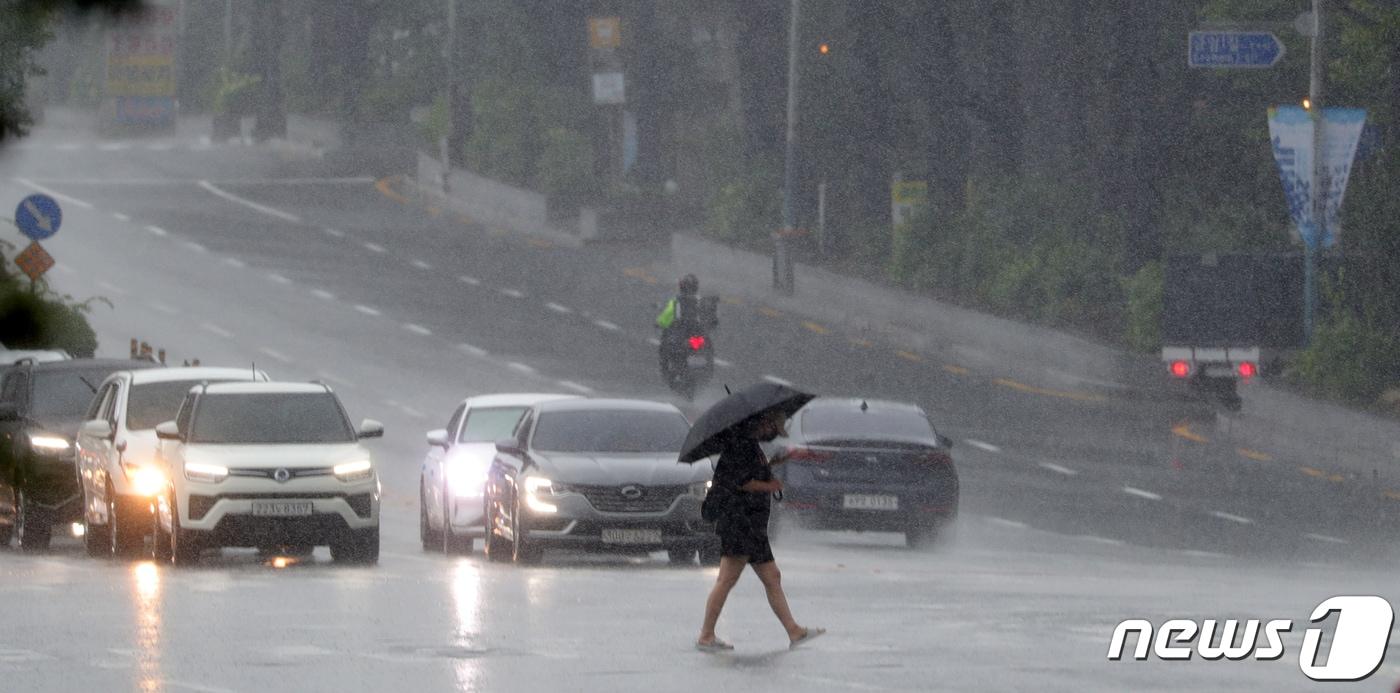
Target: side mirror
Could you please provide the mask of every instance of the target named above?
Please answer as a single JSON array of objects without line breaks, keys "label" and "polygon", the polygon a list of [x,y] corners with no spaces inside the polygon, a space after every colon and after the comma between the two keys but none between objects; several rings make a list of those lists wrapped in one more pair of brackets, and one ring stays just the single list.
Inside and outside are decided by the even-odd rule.
[{"label": "side mirror", "polygon": [[954,441],[950,438],[942,434],[937,434],[937,441],[940,446],[951,450],[954,446]]},{"label": "side mirror", "polygon": [[444,429],[437,429],[427,433],[427,441],[430,446],[434,446],[441,447],[445,449],[449,447],[448,432]]},{"label": "side mirror", "polygon": [[356,436],[361,439],[370,438],[381,438],[384,433],[384,428],[382,423],[378,421],[370,419],[364,419],[361,424]]},{"label": "side mirror", "polygon": [[161,440],[182,440],[182,436],[177,426],[175,421],[166,421],[156,426],[155,430],[157,438]]},{"label": "side mirror", "polygon": [[504,439],[496,442],[496,448],[498,452],[519,457],[524,457],[524,452],[517,440],[511,439]]},{"label": "side mirror", "polygon": [[111,440],[115,435],[115,430],[111,423],[106,420],[98,419],[84,422],[80,429],[80,434],[94,438]]},{"label": "side mirror", "polygon": [[0,422],[8,422],[19,421],[21,418],[19,414],[19,411],[15,405],[11,404],[0,404]]}]

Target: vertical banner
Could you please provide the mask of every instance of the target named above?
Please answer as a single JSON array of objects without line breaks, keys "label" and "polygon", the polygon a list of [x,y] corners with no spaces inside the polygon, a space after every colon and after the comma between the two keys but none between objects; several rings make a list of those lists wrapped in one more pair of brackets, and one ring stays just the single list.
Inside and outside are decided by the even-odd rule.
[{"label": "vertical banner", "polygon": [[[1321,165],[1317,191],[1313,191],[1314,143],[1314,124],[1310,112],[1298,106],[1280,106],[1269,110],[1269,128],[1274,157],[1277,164],[1290,215],[1305,243],[1312,247],[1334,247],[1340,238],[1340,212],[1350,172],[1365,123],[1365,109],[1327,108],[1323,112]],[[1314,200],[1321,195],[1322,219],[1314,219]]]},{"label": "vertical banner", "polygon": [[135,16],[112,25],[107,36],[104,115],[108,125],[118,128],[159,129],[174,127],[176,114],[176,92],[175,61],[179,22],[179,6],[168,1],[164,2],[148,2],[144,10]]}]

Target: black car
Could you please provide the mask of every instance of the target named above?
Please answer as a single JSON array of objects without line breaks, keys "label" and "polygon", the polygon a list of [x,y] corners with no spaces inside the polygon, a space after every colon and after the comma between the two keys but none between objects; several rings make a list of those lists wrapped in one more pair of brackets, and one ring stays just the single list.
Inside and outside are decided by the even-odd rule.
[{"label": "black car", "polygon": [[819,529],[903,532],[910,547],[932,544],[957,516],[959,497],[959,480],[951,455],[952,441],[936,432],[924,411],[916,405],[874,400],[817,398],[800,410],[789,423],[789,437],[778,441],[774,457],[786,461],[774,468],[785,485],[779,511],[780,519]]},{"label": "black car", "polygon": [[153,361],[118,359],[83,359],[46,362],[24,361],[0,371],[0,545],[8,545],[13,534],[18,534],[22,549],[41,550],[48,548],[53,524],[82,521],[81,492],[76,463],[74,438],[99,384],[115,371],[161,366]]}]

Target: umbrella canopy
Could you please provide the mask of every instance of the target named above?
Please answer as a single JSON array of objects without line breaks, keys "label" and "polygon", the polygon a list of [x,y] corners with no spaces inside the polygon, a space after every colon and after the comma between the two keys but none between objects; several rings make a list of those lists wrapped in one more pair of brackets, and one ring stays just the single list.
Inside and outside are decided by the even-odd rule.
[{"label": "umbrella canopy", "polygon": [[732,437],[740,431],[752,419],[771,412],[778,412],[788,418],[816,396],[774,383],[762,382],[729,395],[706,411],[692,426],[683,445],[679,460],[686,463],[692,463],[720,453]]}]

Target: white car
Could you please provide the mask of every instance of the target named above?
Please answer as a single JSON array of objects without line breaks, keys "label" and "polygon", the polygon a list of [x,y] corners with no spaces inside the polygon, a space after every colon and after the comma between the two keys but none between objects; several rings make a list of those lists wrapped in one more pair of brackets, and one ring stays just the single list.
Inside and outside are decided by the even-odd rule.
[{"label": "white car", "polygon": [[156,460],[156,425],[173,418],[192,387],[205,383],[240,381],[268,381],[267,373],[246,368],[183,367],[120,371],[101,382],[79,430],[76,441],[79,479],[82,487],[86,547],[90,555],[124,557],[138,553],[153,530],[152,503],[168,486],[167,476]]},{"label": "white car", "polygon": [[511,436],[522,416],[529,407],[542,402],[563,399],[579,399],[574,395],[515,393],[472,397],[461,402],[450,416],[447,427],[427,432],[428,450],[420,465],[420,536],[424,550],[441,550],[445,553],[471,552],[473,540],[484,536],[483,509],[483,493],[486,476],[496,452],[495,443]]},{"label": "white car", "polygon": [[359,439],[383,436],[383,424],[367,419],[355,430],[338,398],[328,386],[315,383],[268,382],[200,385],[190,390],[175,419],[156,426],[160,457],[172,485],[158,506],[156,549],[179,565],[195,563],[202,549],[229,546],[257,547],[268,551],[290,546],[292,552],[327,544],[336,562],[376,563],[379,555],[380,484],[370,452]]}]

